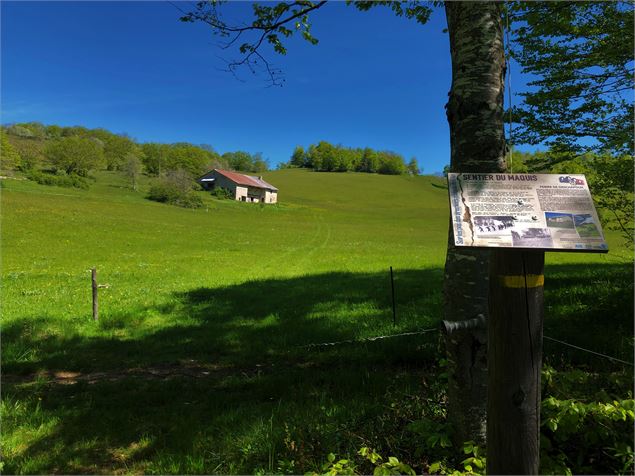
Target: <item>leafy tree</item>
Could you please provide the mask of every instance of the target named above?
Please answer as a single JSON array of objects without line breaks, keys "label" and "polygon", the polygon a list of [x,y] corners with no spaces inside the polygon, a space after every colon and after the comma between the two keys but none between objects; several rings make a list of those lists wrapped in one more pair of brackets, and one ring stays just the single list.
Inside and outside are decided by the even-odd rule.
[{"label": "leafy tree", "polygon": [[410,161],[408,162],[407,167],[408,173],[412,175],[420,175],[421,172],[418,165],[417,161],[415,157],[412,157]]},{"label": "leafy tree", "polygon": [[221,156],[215,149],[212,145],[208,144],[200,144],[196,146],[208,153],[208,161],[204,168],[207,171],[211,170],[215,168],[227,168],[227,164],[222,160]]},{"label": "leafy tree", "polygon": [[290,161],[290,165],[297,167],[303,167],[307,164],[305,162],[306,160],[306,155],[303,146],[296,146],[291,157]]},{"label": "leafy tree", "polygon": [[366,147],[363,151],[359,170],[362,172],[374,173],[377,172],[379,165],[379,159],[375,150]]},{"label": "leafy tree", "polygon": [[[150,143],[146,143],[141,146],[142,161],[149,175],[159,176],[171,171],[181,169],[185,170],[193,176],[199,176],[207,170],[216,162],[218,162],[218,154],[194,145],[187,143],[168,144]],[[138,153],[134,148],[133,153]]]},{"label": "leafy tree", "polygon": [[315,168],[315,170],[324,171],[332,171],[336,170],[339,161],[336,157],[336,149],[333,145],[326,141],[320,141],[316,147],[315,151],[319,157],[318,162],[322,164],[319,168]]},{"label": "leafy tree", "polygon": [[4,170],[14,169],[19,167],[21,163],[20,156],[13,146],[11,144],[8,139],[4,130],[0,130],[0,168]]},{"label": "leafy tree", "polygon": [[13,135],[20,137],[34,139],[42,140],[47,137],[46,128],[42,123],[36,122],[29,122],[25,123],[19,123],[13,124],[8,127],[6,131],[8,134]]},{"label": "leafy tree", "polygon": [[244,151],[238,151],[234,152],[230,152],[224,153],[221,157],[224,162],[233,170],[245,172],[262,172],[268,170],[268,164],[262,157],[262,153],[251,154]]},{"label": "leafy tree", "polygon": [[19,155],[18,169],[25,172],[37,169],[46,159],[43,153],[44,142],[27,139],[25,140],[19,140],[13,141],[13,146]]},{"label": "leafy tree", "polygon": [[29,122],[27,123],[21,124],[32,132],[32,137],[38,139],[42,140],[47,137],[46,130],[45,126],[39,122]]},{"label": "leafy tree", "polygon": [[19,124],[13,124],[7,128],[7,134],[14,135],[19,137],[28,138],[33,138],[35,137],[32,131],[27,127],[23,125]]},{"label": "leafy tree", "polygon": [[397,153],[388,151],[384,151],[379,153],[379,164],[377,172],[381,174],[398,175],[406,173],[406,166],[403,157]]},{"label": "leafy tree", "polygon": [[166,169],[173,170],[184,169],[193,176],[198,176],[205,172],[205,168],[211,158],[211,154],[203,149],[187,143],[179,143],[171,145],[168,149]]},{"label": "leafy tree", "polygon": [[537,153],[524,152],[516,150],[514,147],[510,147],[510,152],[508,156],[508,161],[509,171],[516,173],[528,173],[530,165],[529,164],[534,162],[539,159]]},{"label": "leafy tree", "polygon": [[378,152],[370,148],[365,149],[345,147],[341,145],[333,145],[326,141],[320,141],[319,143],[310,145],[306,152],[299,145],[295,150],[289,163],[292,167],[303,162],[304,167],[311,168],[316,171],[341,172],[351,171],[362,172],[375,172],[385,174],[402,174],[408,172],[408,168],[400,154],[387,151]]},{"label": "leafy tree", "polygon": [[321,162],[320,157],[316,150],[316,146],[312,143],[308,148],[306,153],[306,157],[305,166],[309,168],[317,170],[321,167]]},{"label": "leafy tree", "polygon": [[62,127],[57,125],[48,125],[44,127],[46,132],[46,137],[50,139],[57,139],[61,137],[62,135]]},{"label": "leafy tree", "polygon": [[91,136],[87,138],[97,145],[103,150],[105,146],[105,145],[104,141],[97,137]]},{"label": "leafy tree", "polygon": [[253,169],[252,171],[257,173],[260,172],[266,172],[269,168],[268,161],[262,157],[262,152],[258,152],[252,155],[253,165]]},{"label": "leafy tree", "polygon": [[635,179],[634,175],[635,165],[632,155],[624,155],[618,158],[603,156],[598,157],[592,162],[595,173],[589,179],[589,186],[594,192],[594,198],[604,221],[609,228],[621,232],[627,243],[632,245],[634,236],[634,185]]},{"label": "leafy tree", "polygon": [[61,132],[61,136],[64,137],[76,136],[81,137],[86,137],[91,135],[91,131],[85,127],[81,126],[73,126],[69,127],[63,127]]},{"label": "leafy tree", "polygon": [[124,171],[126,175],[131,181],[131,185],[134,191],[137,191],[138,185],[138,179],[141,174],[143,165],[141,160],[134,152],[129,152],[126,157],[126,161],[124,167]]},{"label": "leafy tree", "polygon": [[518,127],[514,133],[515,142],[535,144],[543,142],[555,149],[571,151],[578,154],[589,150],[613,152],[617,154],[633,154],[633,97],[634,3],[625,1],[593,2],[517,2],[512,9],[514,57],[522,67],[522,71],[535,77],[528,85],[531,89],[520,94],[525,101],[513,110]]},{"label": "leafy tree", "polygon": [[307,150],[306,156],[307,160],[306,162],[308,167],[314,170],[322,170],[322,156],[318,150],[316,145],[311,144]]},{"label": "leafy tree", "polygon": [[89,139],[75,136],[71,136],[62,138],[49,144],[45,149],[45,155],[57,169],[65,171],[68,174],[75,174],[84,177],[92,170],[103,165],[103,150],[99,145]]},{"label": "leafy tree", "polygon": [[146,143],[141,146],[141,148],[143,155],[143,162],[147,171],[150,175],[159,176],[167,170],[168,155],[170,146],[166,144],[152,143]]},{"label": "leafy tree", "polygon": [[128,161],[128,154],[136,154],[137,145],[127,137],[120,135],[108,133],[106,137],[102,139],[104,142],[104,156],[106,163],[107,170],[121,170]]},{"label": "leafy tree", "polygon": [[362,149],[346,148],[338,145],[340,160],[338,171],[358,171],[361,163],[362,153]]}]

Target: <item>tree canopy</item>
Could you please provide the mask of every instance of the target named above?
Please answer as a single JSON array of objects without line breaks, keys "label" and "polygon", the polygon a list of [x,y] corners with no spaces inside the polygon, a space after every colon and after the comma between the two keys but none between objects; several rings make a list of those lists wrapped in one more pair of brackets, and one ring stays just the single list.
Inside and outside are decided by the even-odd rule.
[{"label": "tree canopy", "polygon": [[51,162],[57,169],[62,170],[68,174],[73,174],[85,177],[92,170],[103,166],[103,150],[98,143],[90,139],[76,136],[62,138],[53,142],[46,147],[45,153]]},{"label": "tree canopy", "polygon": [[528,84],[528,90],[519,93],[524,102],[513,109],[513,117],[517,126],[513,134],[515,143],[544,144],[558,151],[567,151],[579,154],[590,150],[624,154],[633,154],[633,126],[634,20],[633,3],[624,1],[608,2],[512,2],[510,19],[512,23],[512,54],[524,73],[533,79]]},{"label": "tree canopy", "polygon": [[338,172],[344,172],[348,171],[374,173],[389,175],[411,174],[416,176],[420,173],[416,158],[412,158],[407,165],[402,155],[391,151],[376,151],[370,148],[352,148],[339,145],[334,145],[326,141],[321,141],[316,144],[312,144],[305,150],[301,145],[295,148],[289,162],[285,166],[309,168],[315,171]]}]

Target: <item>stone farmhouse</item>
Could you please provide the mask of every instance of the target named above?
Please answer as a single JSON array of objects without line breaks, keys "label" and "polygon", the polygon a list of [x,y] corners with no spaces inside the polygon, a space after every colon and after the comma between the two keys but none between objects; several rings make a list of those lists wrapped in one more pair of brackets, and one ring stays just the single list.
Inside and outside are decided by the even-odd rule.
[{"label": "stone farmhouse", "polygon": [[235,200],[248,202],[265,203],[277,203],[277,197],[278,189],[265,181],[260,177],[246,175],[235,172],[218,169],[214,169],[198,179],[199,182],[205,190],[212,190],[219,188],[227,190],[231,193]]}]

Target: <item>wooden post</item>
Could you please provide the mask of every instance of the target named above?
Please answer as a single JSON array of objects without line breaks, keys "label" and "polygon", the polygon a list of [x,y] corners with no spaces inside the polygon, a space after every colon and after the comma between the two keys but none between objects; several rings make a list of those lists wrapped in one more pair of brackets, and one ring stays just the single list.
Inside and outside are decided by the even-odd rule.
[{"label": "wooden post", "polygon": [[488,394],[487,417],[487,474],[521,474],[526,475],[539,474],[540,398],[540,383],[542,359],[544,268],[544,251],[503,249],[495,249],[491,251],[488,332]]},{"label": "wooden post", "polygon": [[395,295],[394,286],[393,269],[391,265],[390,269],[391,285],[392,297],[392,301],[393,321],[393,326],[396,326],[396,310]]},{"label": "wooden post", "polygon": [[96,268],[92,268],[91,272],[92,280],[92,304],[93,320],[98,321],[98,291],[97,276],[97,272]]}]

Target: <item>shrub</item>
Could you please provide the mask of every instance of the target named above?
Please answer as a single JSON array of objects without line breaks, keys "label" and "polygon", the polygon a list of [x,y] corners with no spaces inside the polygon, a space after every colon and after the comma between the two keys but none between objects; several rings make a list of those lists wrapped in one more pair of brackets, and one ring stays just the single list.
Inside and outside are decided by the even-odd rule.
[{"label": "shrub", "polygon": [[[372,475],[377,476],[402,475],[414,476],[416,473],[410,466],[400,461],[395,457],[390,457],[386,460],[372,449],[367,447],[363,447],[357,452],[357,456],[361,456],[368,467],[368,462],[373,469]],[[327,460],[322,466],[323,475],[333,476],[344,475],[371,474],[367,471],[360,471],[360,466],[355,460],[347,459],[338,459],[334,453],[328,453]],[[314,472],[306,475],[315,476],[319,474]]]},{"label": "shrub", "polygon": [[178,198],[174,203],[175,205],[187,208],[201,208],[203,205],[203,201],[201,197],[194,192],[190,192],[185,195]]},{"label": "shrub", "polygon": [[20,164],[20,156],[12,145],[7,138],[5,132],[0,129],[0,166],[3,170],[19,168]]},{"label": "shrub", "polygon": [[14,124],[16,125],[12,125],[7,128],[7,133],[20,137],[26,138],[30,138],[34,137],[34,133],[29,129],[27,128],[22,125]]},{"label": "shrub", "polygon": [[90,185],[87,178],[72,174],[70,175],[57,175],[38,171],[32,170],[27,173],[27,178],[43,185],[57,186],[71,188],[88,189]]},{"label": "shrub", "polygon": [[24,172],[28,172],[36,169],[41,162],[40,158],[36,152],[31,149],[23,149],[19,154],[20,159],[18,169]]},{"label": "shrub", "polygon": [[150,188],[147,198],[154,201],[165,203],[172,203],[177,200],[181,193],[177,188],[165,181],[161,181],[153,184]]},{"label": "shrub", "polygon": [[211,195],[216,198],[221,199],[232,199],[234,198],[231,191],[227,189],[217,187],[212,190]]},{"label": "shrub", "polygon": [[203,206],[203,202],[200,196],[194,193],[191,187],[186,188],[177,180],[171,179],[171,177],[166,177],[165,179],[155,182],[150,188],[147,198],[154,201],[170,204],[187,208],[199,208]]},{"label": "shrub", "polygon": [[572,399],[560,400],[550,396],[542,401],[541,467],[544,474],[556,474],[589,473],[600,471],[604,474],[632,473],[634,452],[632,447],[635,403],[632,399],[585,403]]}]

